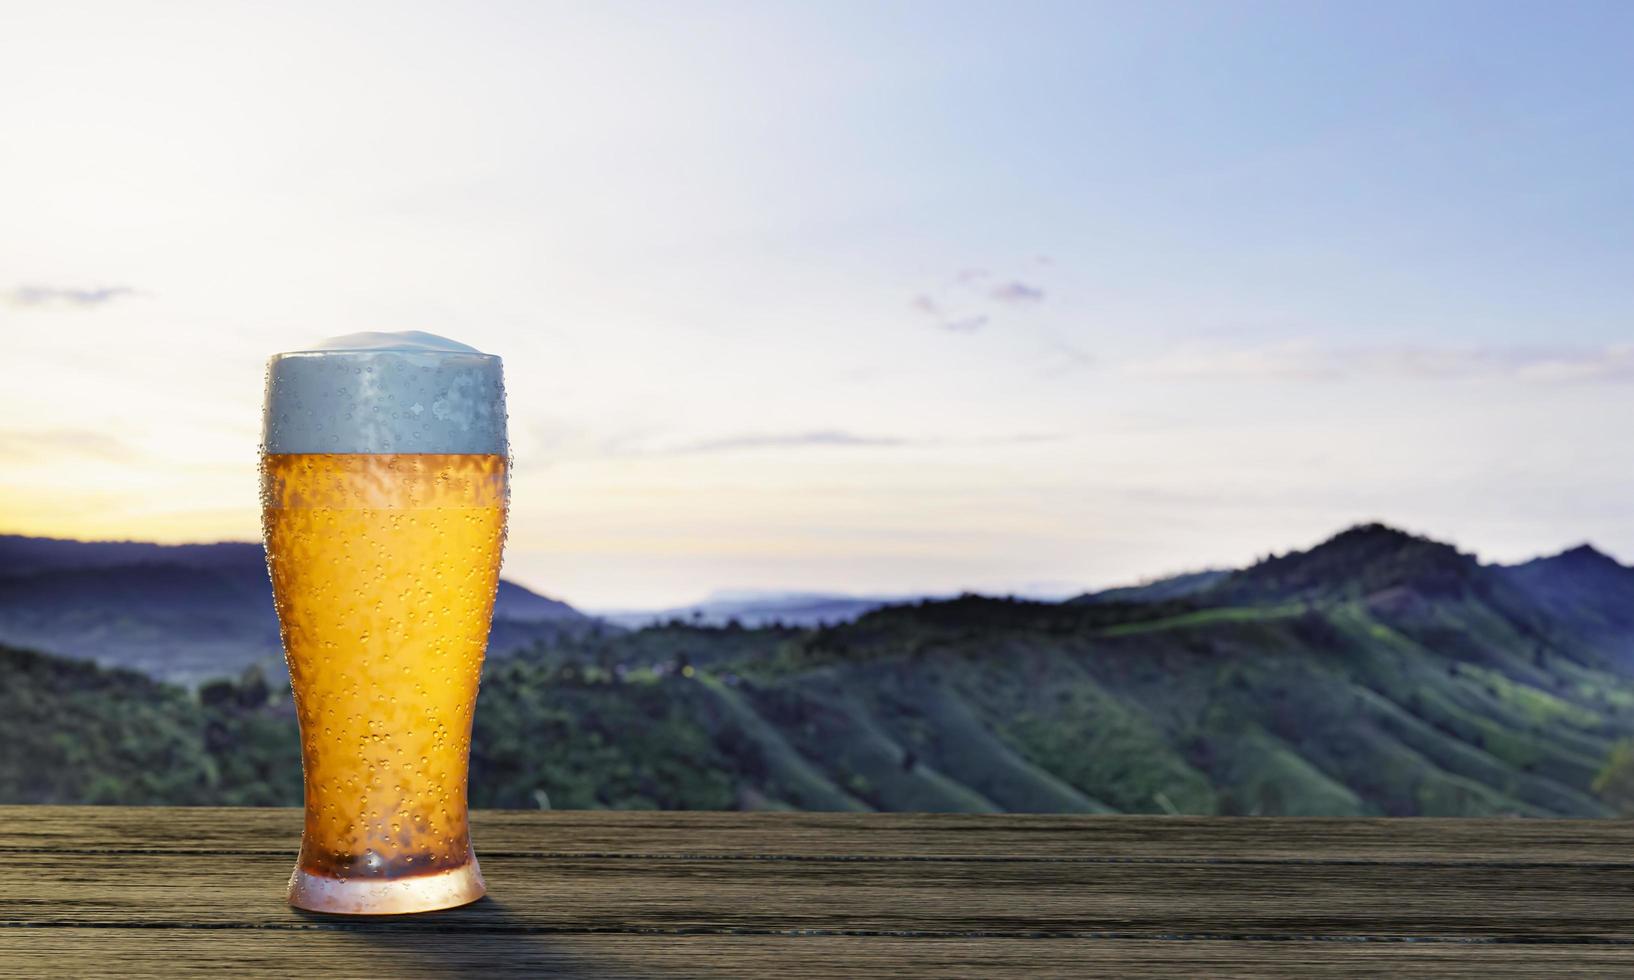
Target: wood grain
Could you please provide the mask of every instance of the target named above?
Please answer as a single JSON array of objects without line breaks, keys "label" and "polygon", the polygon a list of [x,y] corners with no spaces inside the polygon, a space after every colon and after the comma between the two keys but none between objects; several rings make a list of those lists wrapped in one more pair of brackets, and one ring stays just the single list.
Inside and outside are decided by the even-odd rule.
[{"label": "wood grain", "polygon": [[[1261,938],[1270,937],[1604,940],[1634,939],[1634,867],[1549,867],[1517,871],[1458,866],[1135,864],[936,862],[863,862],[492,857],[484,860],[490,899],[462,909],[393,921],[396,928],[471,931],[813,932],[874,934]],[[0,925],[113,925],[308,928],[332,921],[288,909],[282,894],[292,861],[272,856],[41,854],[16,853],[0,866]]]},{"label": "wood grain", "polygon": [[1309,976],[1400,973],[1430,975],[1634,974],[1634,825],[1575,821],[1333,820],[1022,816],[521,812],[477,813],[472,822],[491,897],[464,909],[395,919],[336,918],[294,911],[282,899],[300,833],[295,810],[0,807],[0,976],[381,975],[755,976],[1118,975]]},{"label": "wood grain", "polygon": [[[1431,862],[1522,865],[1576,863],[1634,865],[1634,822],[1573,820],[1329,819],[1126,816],[550,811],[475,811],[471,818],[478,855],[709,856],[763,858],[1149,861]],[[287,808],[168,808],[0,806],[0,850],[181,851],[293,855],[300,844],[301,811]]]},{"label": "wood grain", "polygon": [[751,980],[815,977],[1084,977],[1088,976],[1249,978],[1373,976],[1523,978],[1546,976],[1627,977],[1631,961],[1625,950],[1607,946],[1365,943],[1232,941],[1228,942],[860,937],[660,936],[629,935],[573,936],[492,935],[458,943],[434,934],[353,931],[298,934],[255,931],[66,929],[0,931],[0,977],[66,976],[94,980],[126,978],[304,976],[347,978],[545,977],[608,980],[699,977]]}]

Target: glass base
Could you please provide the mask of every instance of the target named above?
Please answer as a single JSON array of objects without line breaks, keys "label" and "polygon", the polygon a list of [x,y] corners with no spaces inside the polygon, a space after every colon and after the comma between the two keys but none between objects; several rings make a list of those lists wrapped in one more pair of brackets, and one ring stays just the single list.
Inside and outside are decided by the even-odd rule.
[{"label": "glass base", "polygon": [[288,898],[290,905],[306,910],[337,914],[366,915],[393,915],[446,909],[469,903],[485,895],[485,884],[474,854],[469,863],[457,868],[425,875],[392,879],[366,878],[341,879],[319,876],[297,867],[290,881]]}]

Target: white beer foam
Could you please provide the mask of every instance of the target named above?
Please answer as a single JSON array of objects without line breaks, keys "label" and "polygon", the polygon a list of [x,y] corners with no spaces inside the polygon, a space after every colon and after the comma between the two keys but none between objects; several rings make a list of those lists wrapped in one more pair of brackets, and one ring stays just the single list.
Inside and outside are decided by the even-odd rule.
[{"label": "white beer foam", "polygon": [[507,448],[506,418],[501,359],[452,340],[417,330],[396,333],[368,332],[332,338],[305,349],[274,355],[268,365],[262,450],[271,454],[314,453],[431,453],[506,454]]},{"label": "white beer foam", "polygon": [[444,337],[422,331],[401,331],[397,332],[361,332],[327,339],[305,349],[304,352],[365,351],[430,351],[481,354],[476,348]]}]

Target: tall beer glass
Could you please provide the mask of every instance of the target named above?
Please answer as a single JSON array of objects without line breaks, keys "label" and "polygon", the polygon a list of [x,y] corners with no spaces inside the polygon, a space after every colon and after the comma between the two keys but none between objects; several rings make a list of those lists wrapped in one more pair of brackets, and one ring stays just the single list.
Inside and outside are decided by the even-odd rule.
[{"label": "tall beer glass", "polygon": [[468,836],[467,775],[471,725],[498,578],[507,506],[506,418],[500,358],[427,334],[354,334],[271,358],[268,369],[261,467],[263,526],[268,563],[300,727],[305,791],[305,823],[299,859],[288,890],[291,905],[316,911],[369,914],[416,912],[465,904],[483,895],[485,886]]}]

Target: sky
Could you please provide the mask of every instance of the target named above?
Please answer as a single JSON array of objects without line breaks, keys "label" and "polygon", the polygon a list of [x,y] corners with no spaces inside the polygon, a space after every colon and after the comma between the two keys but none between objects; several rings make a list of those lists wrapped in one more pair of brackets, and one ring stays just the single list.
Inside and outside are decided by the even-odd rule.
[{"label": "sky", "polygon": [[1634,561],[1634,125],[1634,5],[1623,3],[471,3],[0,3],[0,532],[197,542],[258,536],[255,460],[266,356],[361,330],[430,330],[505,357],[515,464],[506,575],[589,609],[678,605],[719,589],[803,589],[891,595],[962,590],[1055,596],[1307,546],[1354,522],[1379,519],[1505,562],[1587,541]]}]

